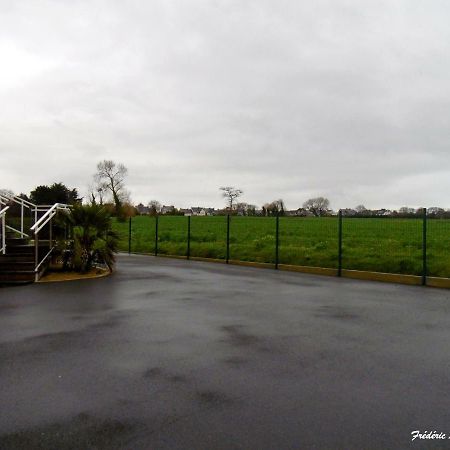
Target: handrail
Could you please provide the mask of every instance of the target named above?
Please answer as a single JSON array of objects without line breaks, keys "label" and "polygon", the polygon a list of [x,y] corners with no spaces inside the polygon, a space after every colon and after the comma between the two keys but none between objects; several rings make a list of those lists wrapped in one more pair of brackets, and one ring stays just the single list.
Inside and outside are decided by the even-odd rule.
[{"label": "handrail", "polygon": [[11,198],[17,202],[23,203],[25,205],[29,207],[30,210],[32,206],[33,207],[35,208],[38,206],[43,206],[41,205],[37,205],[29,201],[18,196],[15,195]]},{"label": "handrail", "polygon": [[12,231],[21,235],[21,237],[25,238],[29,238],[29,236],[25,233],[9,225],[6,225],[6,228],[11,231]]},{"label": "handrail", "polygon": [[13,230],[21,234],[21,236],[30,237],[27,233],[24,232],[25,225],[24,220],[24,208],[28,208],[31,213],[34,213],[34,222],[37,222],[38,218],[38,213],[44,213],[54,205],[37,205],[23,198],[16,195],[11,195],[4,193],[0,193],[0,204],[7,204],[13,202],[20,206],[21,210],[20,217],[20,231],[16,229]]},{"label": "handrail", "polygon": [[3,202],[10,202],[11,200],[10,198],[0,193],[0,203]]},{"label": "handrail", "polygon": [[9,206],[6,206],[6,207],[0,210],[1,224],[1,242],[0,253],[5,253],[6,249],[6,224],[5,222],[6,212],[9,208]]},{"label": "handrail", "polygon": [[[28,208],[34,215],[34,224],[30,227],[30,231],[34,234],[35,258],[35,275],[38,281],[40,268],[52,253],[54,248],[52,238],[52,227],[50,224],[49,250],[45,256],[40,261],[39,254],[39,232],[49,223],[59,210],[70,211],[70,206],[62,203],[56,203],[53,205],[37,205],[29,201],[15,195],[8,195],[0,192],[0,208],[4,204],[8,206],[0,210],[1,242],[0,253],[6,254],[6,229],[16,232],[25,237],[30,237],[24,231],[24,208]],[[12,201],[21,207],[21,231],[6,224],[6,212],[10,207],[9,205]],[[39,219],[38,218],[38,213],[44,213]]]},{"label": "handrail", "polygon": [[6,200],[9,201],[13,201],[16,203],[20,203],[29,208],[29,209],[38,207],[39,206],[45,206],[43,205],[37,205],[23,198],[16,195],[10,195],[12,196],[2,193],[4,194],[0,194],[0,197],[3,197],[4,201]]},{"label": "handrail", "polygon": [[[39,270],[43,263],[46,261],[53,251],[54,248],[52,238],[52,229],[51,222],[52,218],[56,215],[59,210],[70,211],[70,206],[66,204],[59,203],[55,203],[51,208],[47,210],[43,216],[38,220],[37,219],[35,223],[30,229],[34,234],[35,256],[35,278],[37,282],[39,278]],[[39,233],[45,225],[50,222],[49,249],[48,253],[39,261]]]},{"label": "handrail", "polygon": [[[0,204],[3,203],[7,204],[13,202],[20,205],[21,209],[20,220],[20,231],[14,228],[8,227],[17,232],[24,237],[30,237],[24,231],[24,207],[29,208],[31,213],[33,211],[32,207],[24,203],[28,201],[16,196],[10,196],[6,194],[0,194]],[[29,203],[34,206],[35,221],[37,218],[38,208],[29,202]]]},{"label": "handrail", "polygon": [[[24,237],[30,237],[24,231],[24,208],[28,208],[34,215],[34,224],[30,227],[30,231],[34,234],[35,258],[35,267],[34,271],[36,280],[39,280],[39,269],[52,253],[55,247],[53,245],[51,220],[56,215],[59,210],[70,211],[70,206],[62,203],[56,203],[53,205],[37,205],[29,201],[15,195],[8,195],[0,192],[0,208],[4,205],[8,205],[0,210],[0,229],[1,233],[0,248],[0,253],[6,254],[6,229],[13,231]],[[6,212],[10,207],[11,202],[18,204],[21,209],[21,231],[6,224]],[[45,256],[41,259],[39,257],[39,232],[50,222],[49,250]],[[38,213],[44,213],[39,219],[38,218]]]},{"label": "handrail", "polygon": [[53,204],[35,204],[27,200],[15,195],[14,196],[10,196],[3,194],[0,193],[0,203],[5,202],[3,203],[14,202],[22,206],[26,207],[31,210],[36,210],[41,212],[47,210],[53,206]]},{"label": "handrail", "polygon": [[13,202],[22,204],[30,209],[35,208],[43,208],[47,209],[54,205],[52,204],[35,204],[30,201],[16,195],[14,195],[10,196],[3,193],[4,194],[0,194],[0,197],[3,197],[3,201],[15,201]]},{"label": "handrail", "polygon": [[39,270],[39,269],[41,266],[43,264],[53,251],[55,247],[51,247],[47,254],[43,257],[39,264],[35,267],[35,271],[37,277]]},{"label": "handrail", "polygon": [[40,219],[35,222],[35,223],[30,229],[36,234],[45,226],[56,213],[58,209],[65,210],[70,210],[69,206],[67,204],[55,203]]}]

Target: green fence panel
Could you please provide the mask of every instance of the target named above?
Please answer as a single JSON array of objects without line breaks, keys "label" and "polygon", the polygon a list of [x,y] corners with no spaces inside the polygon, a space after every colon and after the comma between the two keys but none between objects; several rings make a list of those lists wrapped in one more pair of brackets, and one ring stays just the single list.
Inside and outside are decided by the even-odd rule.
[{"label": "green fence panel", "polygon": [[124,221],[120,221],[116,219],[118,218],[113,218],[112,221],[112,229],[117,233],[119,237],[118,250],[122,252],[127,252],[128,250],[128,227],[129,225],[128,220]]},{"label": "green fence panel", "polygon": [[429,218],[427,222],[427,257],[428,275],[433,276],[450,278],[450,219],[439,219]]},{"label": "green fence panel", "polygon": [[338,264],[338,217],[280,217],[279,236],[279,263],[283,264],[330,268],[337,268]]},{"label": "green fence panel", "polygon": [[151,216],[137,216],[132,218],[131,250],[132,252],[139,253],[154,253],[154,244],[155,226],[156,218]]},{"label": "green fence panel", "polygon": [[[343,217],[342,230],[342,269],[350,269],[392,273],[422,275],[422,238],[423,222],[421,218],[365,218]],[[315,267],[338,268],[338,216],[320,218],[310,217],[279,217],[279,235],[278,260],[280,264],[300,265]],[[262,262],[276,264],[276,217],[252,217],[230,216],[230,260]],[[198,257],[226,259],[227,216],[192,216],[191,220],[190,255]],[[450,277],[450,219],[429,218],[427,222],[427,276]],[[158,254],[187,256],[188,218],[184,216],[159,216]],[[154,253],[156,217],[138,216],[131,219],[131,251],[138,253]],[[113,228],[119,235],[119,251],[128,251],[129,222],[113,219]]]},{"label": "green fence panel", "polygon": [[191,230],[190,253],[191,256],[198,257],[222,259],[226,259],[226,238],[227,216],[207,216],[203,217],[199,216],[193,216],[191,219]]},{"label": "green fence panel", "polygon": [[422,275],[422,218],[365,218],[343,217],[343,269],[349,269],[390,273]]},{"label": "green fence panel", "polygon": [[[188,217],[184,216],[159,216],[158,233],[158,254],[163,255],[186,256],[187,252],[188,222]],[[152,240],[152,245],[154,248],[154,240]]]},{"label": "green fence panel", "polygon": [[270,263],[275,263],[275,245],[276,217],[248,217],[232,216],[230,219],[230,259],[235,260]]}]

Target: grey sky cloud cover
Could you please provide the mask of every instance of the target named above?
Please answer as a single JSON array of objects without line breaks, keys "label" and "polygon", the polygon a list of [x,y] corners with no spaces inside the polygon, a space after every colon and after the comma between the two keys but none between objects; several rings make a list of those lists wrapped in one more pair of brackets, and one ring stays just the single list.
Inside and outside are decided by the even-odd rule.
[{"label": "grey sky cloud cover", "polygon": [[232,184],[244,190],[243,200],[258,205],[282,197],[291,210],[313,196],[326,195],[335,209],[363,204],[367,207],[434,206],[449,207],[450,176],[450,2],[401,0],[234,1],[210,0],[95,1],[0,0],[0,187],[28,193],[34,186],[61,181],[85,195],[98,161],[109,158],[128,166],[127,186],[135,203],[155,200],[179,206],[222,206],[219,187]]}]

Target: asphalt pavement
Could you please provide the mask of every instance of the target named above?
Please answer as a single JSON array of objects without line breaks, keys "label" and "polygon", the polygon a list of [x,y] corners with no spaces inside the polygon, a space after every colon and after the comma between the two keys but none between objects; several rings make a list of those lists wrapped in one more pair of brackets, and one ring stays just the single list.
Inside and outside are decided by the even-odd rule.
[{"label": "asphalt pavement", "polygon": [[[116,272],[109,278],[0,288],[0,449],[91,450],[206,449],[405,449],[450,448],[450,335],[450,291],[438,289],[352,280],[245,267],[133,255],[120,255]],[[446,433],[446,439],[412,439],[412,431]]]}]

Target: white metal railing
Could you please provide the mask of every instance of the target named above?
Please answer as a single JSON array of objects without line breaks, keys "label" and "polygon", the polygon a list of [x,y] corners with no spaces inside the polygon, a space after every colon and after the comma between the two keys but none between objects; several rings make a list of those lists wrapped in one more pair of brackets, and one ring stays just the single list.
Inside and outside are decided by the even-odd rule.
[{"label": "white metal railing", "polygon": [[[35,253],[35,276],[36,282],[39,278],[39,271],[41,267],[54,250],[52,235],[52,218],[60,211],[66,211],[70,212],[70,205],[59,203],[52,205],[37,205],[29,201],[15,195],[11,196],[0,193],[0,208],[4,205],[9,205],[14,202],[19,205],[21,210],[20,219],[20,230],[6,224],[6,213],[8,206],[1,210],[1,241],[0,253],[5,254],[6,250],[6,228],[19,234],[23,237],[34,237]],[[49,231],[49,250],[43,258],[39,259],[39,232],[48,224],[50,224]],[[30,228],[31,234],[25,233],[25,227],[24,220],[26,207],[34,217],[34,223]],[[45,213],[39,218],[38,213]]]},{"label": "white metal railing", "polygon": [[6,228],[11,231],[15,232],[21,235],[21,237],[28,238],[29,236],[28,234],[24,233],[17,229],[9,225],[6,225]]},{"label": "white metal railing", "polygon": [[21,204],[20,230],[10,225],[6,225],[6,228],[11,231],[15,232],[21,235],[21,237],[30,237],[24,230],[24,208],[26,207],[31,209],[31,206],[25,204],[28,203],[34,207],[32,208],[37,208],[37,206],[19,197],[15,196],[9,196],[4,194],[0,194],[0,206],[3,204],[9,205],[12,203]]},{"label": "white metal railing", "polygon": [[[42,217],[34,223],[34,225],[29,229],[34,233],[35,255],[35,278],[37,282],[39,278],[39,272],[40,268],[52,253],[54,249],[52,235],[52,227],[51,222],[53,217],[60,211],[65,211],[70,212],[70,208],[69,205],[58,203],[56,203],[48,209]],[[48,224],[50,224],[49,231],[49,250],[45,256],[41,259],[39,259],[39,232]]]},{"label": "white metal railing", "polygon": [[29,229],[34,232],[35,235],[39,233],[39,232],[57,213],[57,212],[61,210],[70,211],[70,209],[68,205],[59,203],[55,203],[54,205],[50,207],[40,219],[36,221],[34,225]]},{"label": "white metal railing", "polygon": [[34,223],[37,222],[39,213],[45,213],[53,205],[37,205],[18,196],[14,195],[0,194],[0,207],[3,205],[10,205],[12,202],[20,206],[20,229],[15,228],[7,224],[7,228],[19,234],[23,237],[27,237],[30,238],[31,236],[25,232],[25,225],[24,221],[25,215],[25,209],[28,209],[30,213],[34,218]]},{"label": "white metal railing", "polygon": [[35,276],[37,282],[39,278],[39,269],[51,254],[53,251],[55,247],[52,246],[48,252],[35,267]]},{"label": "white metal railing", "polygon": [[5,254],[6,250],[6,212],[9,208],[9,206],[6,206],[6,207],[0,210],[0,217],[1,221],[0,230],[1,237],[0,246],[0,254]]}]

